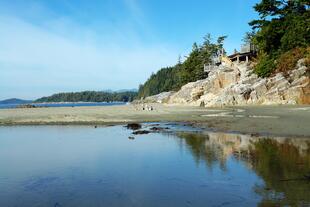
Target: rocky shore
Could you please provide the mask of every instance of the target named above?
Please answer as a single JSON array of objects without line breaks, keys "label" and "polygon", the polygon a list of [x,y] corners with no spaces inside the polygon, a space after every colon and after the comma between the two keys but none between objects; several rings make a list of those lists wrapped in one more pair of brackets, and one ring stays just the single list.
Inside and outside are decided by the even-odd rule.
[{"label": "rocky shore", "polygon": [[253,71],[253,64],[244,62],[227,64],[223,63],[219,66],[215,67],[208,75],[208,78],[194,82],[189,83],[185,85],[177,92],[165,92],[145,99],[146,102],[157,102],[161,103],[211,107],[233,106],[248,105],[260,105],[283,104],[310,104],[310,70],[306,67],[304,58],[298,61],[298,62],[295,68],[287,73],[278,73],[271,77],[265,78],[258,77]]}]

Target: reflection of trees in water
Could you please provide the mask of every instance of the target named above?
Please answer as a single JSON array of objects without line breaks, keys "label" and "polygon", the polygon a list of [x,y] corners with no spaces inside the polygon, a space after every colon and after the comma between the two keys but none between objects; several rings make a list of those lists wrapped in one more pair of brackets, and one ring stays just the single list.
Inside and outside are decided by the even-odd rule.
[{"label": "reflection of trees in water", "polygon": [[248,165],[260,177],[264,180],[265,185],[261,186],[258,185],[254,187],[255,192],[263,197],[260,206],[281,206],[285,205],[296,206],[300,206],[310,203],[310,179],[306,176],[310,176],[310,140],[297,138],[293,139],[283,138],[270,138],[252,137],[245,135],[227,134],[219,133],[221,134],[211,133],[207,134],[197,133],[179,133],[178,137],[184,140],[185,145],[190,151],[197,162],[204,161],[211,170],[218,162],[222,169],[226,170],[226,162],[227,158],[233,155],[235,159],[239,160]]},{"label": "reflection of trees in water", "polygon": [[178,137],[182,139],[185,143],[188,148],[195,159],[196,163],[200,163],[201,161],[205,162],[208,168],[212,169],[214,165],[219,164],[221,169],[224,170],[226,169],[226,158],[223,154],[222,148],[213,144],[209,144],[209,145],[206,143],[210,143],[210,138],[208,135],[199,133],[189,133],[181,132],[183,133],[178,133]]},{"label": "reflection of trees in water", "polygon": [[308,145],[308,150],[303,154],[301,154],[298,148],[287,140],[285,142],[281,143],[271,139],[262,139],[255,143],[252,151],[253,155],[251,161],[253,166],[253,170],[261,177],[265,180],[265,186],[256,186],[254,191],[263,196],[263,200],[261,206],[280,204],[281,206],[286,205],[293,205],[302,206],[303,202],[310,204],[310,181],[307,177],[310,173],[310,142],[304,143]]}]

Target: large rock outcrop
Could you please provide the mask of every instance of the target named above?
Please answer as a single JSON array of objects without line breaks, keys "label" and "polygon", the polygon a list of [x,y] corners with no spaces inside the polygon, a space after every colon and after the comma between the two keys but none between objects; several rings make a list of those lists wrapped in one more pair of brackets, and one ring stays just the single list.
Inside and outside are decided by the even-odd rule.
[{"label": "large rock outcrop", "polygon": [[254,74],[253,71],[252,66],[246,63],[234,64],[230,66],[221,65],[209,73],[209,75],[207,79],[197,81],[186,84],[177,92],[164,95],[166,104],[185,104],[199,106],[215,106],[261,104],[310,104],[310,70],[305,66],[305,62],[302,58],[298,62],[295,68],[286,74],[278,73],[274,76],[266,78],[261,78]]},{"label": "large rock outcrop", "polygon": [[165,92],[155,95],[147,97],[142,101],[145,103],[150,102],[150,103],[154,102],[161,103],[166,103],[169,99],[175,92],[171,91],[169,92]]}]

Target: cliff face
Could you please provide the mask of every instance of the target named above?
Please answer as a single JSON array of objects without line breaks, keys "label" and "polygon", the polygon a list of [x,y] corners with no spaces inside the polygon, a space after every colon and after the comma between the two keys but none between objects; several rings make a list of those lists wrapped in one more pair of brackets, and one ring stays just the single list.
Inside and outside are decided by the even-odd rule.
[{"label": "cliff face", "polygon": [[296,67],[287,74],[279,73],[272,77],[264,78],[259,78],[255,73],[254,75],[252,67],[246,63],[227,65],[222,64],[210,72],[208,79],[201,80],[184,85],[178,92],[166,94],[164,103],[173,104],[185,104],[199,106],[216,106],[239,105],[247,105],[251,104],[255,105],[268,104],[310,104],[310,70],[305,66],[305,62],[302,58],[297,64]]}]

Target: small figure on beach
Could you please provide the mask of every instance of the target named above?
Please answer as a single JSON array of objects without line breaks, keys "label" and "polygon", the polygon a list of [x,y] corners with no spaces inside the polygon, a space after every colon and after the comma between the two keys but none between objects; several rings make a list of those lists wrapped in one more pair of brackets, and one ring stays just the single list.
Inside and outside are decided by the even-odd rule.
[{"label": "small figure on beach", "polygon": [[153,111],[154,109],[152,105],[146,105],[148,104],[144,105],[143,104],[142,110]]}]

